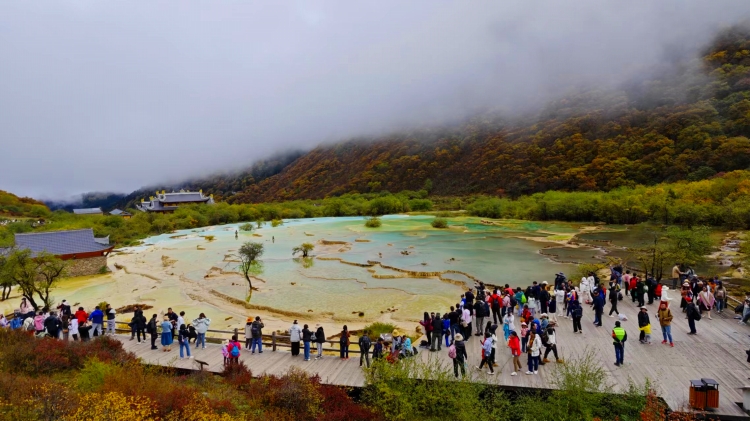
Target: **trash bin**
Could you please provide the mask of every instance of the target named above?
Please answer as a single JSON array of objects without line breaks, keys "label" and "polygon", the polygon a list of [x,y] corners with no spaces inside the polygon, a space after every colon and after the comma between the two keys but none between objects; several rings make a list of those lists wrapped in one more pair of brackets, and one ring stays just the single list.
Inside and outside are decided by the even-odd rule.
[{"label": "trash bin", "polygon": [[703,383],[705,390],[706,395],[705,408],[718,408],[719,404],[719,398],[718,383],[714,379],[706,378],[701,378],[701,382]]},{"label": "trash bin", "polygon": [[690,382],[689,403],[691,407],[695,409],[704,410],[706,405],[706,387],[702,381],[703,380],[691,380]]}]

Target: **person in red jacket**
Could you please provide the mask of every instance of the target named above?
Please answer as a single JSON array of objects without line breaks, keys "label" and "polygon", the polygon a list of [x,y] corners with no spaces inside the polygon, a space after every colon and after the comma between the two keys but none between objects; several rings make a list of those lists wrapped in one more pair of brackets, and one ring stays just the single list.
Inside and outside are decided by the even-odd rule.
[{"label": "person in red jacket", "polygon": [[520,339],[515,331],[511,331],[508,343],[510,349],[513,357],[513,372],[510,374],[513,376],[517,375],[517,368],[520,369],[522,368],[521,364],[519,360],[521,353]]},{"label": "person in red jacket", "polygon": [[636,289],[636,285],[638,281],[637,275],[636,277],[635,273],[630,280],[630,282],[629,289],[631,293],[632,300],[635,304],[637,298],[637,294],[635,293]]},{"label": "person in red jacket", "polygon": [[78,321],[79,322],[79,326],[85,324],[88,319],[88,313],[82,308],[84,307],[79,307],[74,316]]}]

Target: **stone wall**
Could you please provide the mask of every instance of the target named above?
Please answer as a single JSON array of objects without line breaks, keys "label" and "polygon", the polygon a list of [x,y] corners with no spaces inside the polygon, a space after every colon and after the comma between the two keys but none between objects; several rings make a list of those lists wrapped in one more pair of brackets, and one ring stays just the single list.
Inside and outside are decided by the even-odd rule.
[{"label": "stone wall", "polygon": [[83,276],[99,274],[102,267],[107,265],[107,256],[97,256],[89,258],[67,260],[68,265],[67,270],[67,275],[70,277]]}]

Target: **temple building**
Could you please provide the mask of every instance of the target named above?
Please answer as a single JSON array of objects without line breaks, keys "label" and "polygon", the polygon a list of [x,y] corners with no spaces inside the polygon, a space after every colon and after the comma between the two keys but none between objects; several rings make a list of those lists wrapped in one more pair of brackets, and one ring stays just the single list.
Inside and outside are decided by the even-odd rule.
[{"label": "temple building", "polygon": [[132,216],[132,214],[128,212],[120,210],[121,209],[115,209],[111,211],[110,210],[109,215],[114,216],[119,216],[123,218],[124,219],[130,219]]},{"label": "temple building", "polygon": [[[96,238],[92,229],[42,232],[33,233],[15,234],[15,241],[14,248],[22,250],[29,249],[32,253],[32,257],[43,252],[49,253],[63,260],[69,261],[67,269],[68,276],[83,276],[101,273],[103,268],[107,266],[107,256],[115,247],[109,243],[109,237]],[[1,249],[0,253],[8,251],[12,249]]]},{"label": "temple building", "polygon": [[179,192],[166,193],[166,191],[156,192],[156,196],[151,196],[148,201],[142,200],[140,204],[136,204],[137,209],[144,212],[169,213],[174,212],[180,205],[203,204],[214,204],[213,195],[207,196],[203,195],[202,190],[198,192],[190,192],[182,190]]}]

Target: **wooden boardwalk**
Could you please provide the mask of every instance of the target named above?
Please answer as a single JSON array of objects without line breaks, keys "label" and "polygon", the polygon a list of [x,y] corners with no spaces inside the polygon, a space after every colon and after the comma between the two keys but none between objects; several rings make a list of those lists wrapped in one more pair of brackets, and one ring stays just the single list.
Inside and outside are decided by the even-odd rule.
[{"label": "wooden boardwalk", "polygon": [[[678,302],[672,301],[673,313],[672,334],[675,344],[674,348],[661,344],[662,336],[655,314],[657,303],[648,306],[652,324],[652,345],[641,345],[638,340],[637,307],[627,297],[619,303],[620,310],[629,320],[622,323],[629,336],[625,349],[625,363],[623,367],[614,366],[614,351],[610,334],[616,318],[607,318],[608,304],[604,316],[604,326],[598,328],[593,325],[593,312],[586,305],[582,322],[584,334],[573,334],[571,320],[562,318],[556,331],[558,348],[562,358],[572,363],[576,357],[590,350],[605,369],[610,381],[620,390],[627,388],[629,379],[641,385],[648,378],[671,409],[687,408],[690,379],[713,378],[719,383],[720,401],[719,408],[709,412],[725,419],[750,419],[736,403],[742,401],[741,386],[750,385],[750,365],[746,361],[745,350],[750,349],[750,327],[738,325],[731,311],[720,317],[714,313],[711,321],[705,316],[697,324],[698,336],[687,335],[689,329]],[[324,383],[345,386],[364,386],[364,377],[359,365],[359,354],[352,352],[350,360],[340,360],[337,355],[327,355],[321,360],[303,361],[302,355],[293,358],[286,349],[273,352],[266,346],[263,354],[251,354],[244,349],[241,358],[255,374],[283,375],[293,366],[311,374],[318,374]],[[509,349],[501,344],[498,348],[496,374],[492,376],[474,371],[473,367],[479,363],[481,354],[478,337],[472,337],[467,344],[472,378],[506,387],[549,389],[555,362],[540,367],[539,375],[525,375],[526,356],[520,357],[525,369],[516,376],[511,376],[512,363]],[[125,336],[118,336],[127,350],[135,353],[146,363],[188,369],[200,369],[195,360],[180,360],[178,346],[168,353],[151,349],[149,344],[138,344]],[[209,363],[208,371],[221,372],[223,361],[219,345],[208,344],[206,349],[193,350],[195,358]],[[445,346],[440,353],[420,352],[418,358],[441,358],[449,367],[450,361]]]}]

